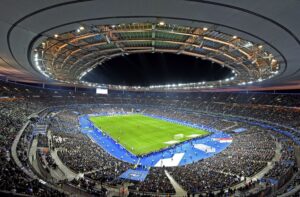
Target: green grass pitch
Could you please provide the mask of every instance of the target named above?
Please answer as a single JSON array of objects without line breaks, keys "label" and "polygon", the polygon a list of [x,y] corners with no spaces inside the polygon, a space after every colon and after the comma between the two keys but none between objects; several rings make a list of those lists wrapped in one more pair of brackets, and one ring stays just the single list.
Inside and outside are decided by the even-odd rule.
[{"label": "green grass pitch", "polygon": [[[201,136],[209,134],[209,132],[204,130],[197,129],[190,127],[150,117],[138,114],[132,114],[128,115],[122,115],[104,116],[90,117],[90,119],[94,124],[94,125],[100,129],[115,140],[132,153],[136,155],[144,155],[149,153],[155,151],[165,148],[171,145],[166,143],[172,141],[177,140],[176,144],[177,143],[190,139],[196,136],[196,135]],[[175,134],[182,134],[185,136],[179,139],[174,139]]]}]

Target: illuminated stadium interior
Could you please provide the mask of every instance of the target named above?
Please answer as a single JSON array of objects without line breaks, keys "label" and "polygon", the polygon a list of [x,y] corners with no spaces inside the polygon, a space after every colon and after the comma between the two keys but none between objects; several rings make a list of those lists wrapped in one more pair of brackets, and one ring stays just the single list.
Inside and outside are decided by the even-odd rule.
[{"label": "illuminated stadium interior", "polygon": [[[139,53],[171,53],[179,55],[183,54],[210,61],[231,69],[236,75],[232,77],[203,84],[202,81],[191,83],[175,84],[177,89],[184,88],[199,87],[203,88],[227,85],[243,85],[248,83],[259,82],[271,78],[279,73],[280,65],[277,59],[271,53],[265,50],[270,46],[264,46],[259,43],[254,43],[234,35],[226,34],[216,30],[214,27],[193,27],[168,24],[161,20],[156,23],[137,23],[123,24],[101,25],[82,25],[72,31],[59,34],[55,34],[46,39],[40,38],[36,38],[36,48],[32,48],[32,56],[31,61],[35,68],[46,77],[69,83],[86,83],[82,78],[96,67],[115,57]],[[168,88],[168,85],[162,84],[148,86],[149,89]],[[98,85],[106,85],[113,89],[119,89],[127,86],[115,86],[121,84],[111,84],[107,83]],[[139,85],[130,87],[137,89]],[[97,83],[88,85],[97,86]]]},{"label": "illuminated stadium interior", "polygon": [[300,82],[300,27],[298,23],[300,2],[293,0],[286,1],[182,0],[121,0],[86,0],[28,1],[2,0],[0,8],[0,168],[0,196],[109,196],[147,197],[154,196],[174,196],[178,197],[203,196],[231,197],[236,196],[298,197],[300,193]]}]

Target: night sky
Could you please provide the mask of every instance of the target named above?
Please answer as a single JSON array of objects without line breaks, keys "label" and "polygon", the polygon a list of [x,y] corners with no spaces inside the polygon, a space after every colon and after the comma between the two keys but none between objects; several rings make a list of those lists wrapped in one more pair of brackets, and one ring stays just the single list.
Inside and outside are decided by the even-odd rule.
[{"label": "night sky", "polygon": [[201,60],[201,58],[197,58],[190,56],[173,54],[163,53],[146,53],[142,54],[134,54],[115,57],[98,66],[92,71],[86,75],[83,79],[85,81],[108,84],[136,86],[143,86],[184,83],[219,80],[232,76],[230,69],[206,60]]}]

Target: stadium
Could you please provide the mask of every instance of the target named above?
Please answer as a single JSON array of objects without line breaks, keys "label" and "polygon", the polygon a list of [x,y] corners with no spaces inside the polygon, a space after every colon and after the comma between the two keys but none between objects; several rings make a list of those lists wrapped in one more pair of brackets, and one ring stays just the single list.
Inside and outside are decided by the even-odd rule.
[{"label": "stadium", "polygon": [[183,197],[196,196],[243,197],[266,196],[295,197],[300,196],[300,68],[300,27],[298,23],[300,2],[296,0],[251,1],[189,0],[66,0],[46,1],[28,0],[24,1],[10,0],[0,0],[0,160],[0,196],[109,196],[147,197],[154,196],[172,196]]}]

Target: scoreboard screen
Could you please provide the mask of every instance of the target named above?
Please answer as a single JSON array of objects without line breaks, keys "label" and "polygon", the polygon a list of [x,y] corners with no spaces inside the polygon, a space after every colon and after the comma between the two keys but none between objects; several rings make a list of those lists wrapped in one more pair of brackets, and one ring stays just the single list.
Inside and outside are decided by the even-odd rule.
[{"label": "scoreboard screen", "polygon": [[108,89],[98,88],[96,88],[96,94],[100,94],[107,95],[108,93]]}]

